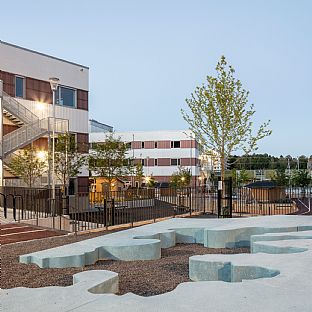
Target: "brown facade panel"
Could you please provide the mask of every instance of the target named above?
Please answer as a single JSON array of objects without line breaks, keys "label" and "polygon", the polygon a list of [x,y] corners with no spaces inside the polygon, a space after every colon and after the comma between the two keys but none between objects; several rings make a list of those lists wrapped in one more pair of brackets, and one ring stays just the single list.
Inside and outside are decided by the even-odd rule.
[{"label": "brown facade panel", "polygon": [[[53,98],[51,89],[49,81],[44,81],[28,77],[25,77],[25,99],[33,101],[37,101],[45,103],[49,103],[52,104]],[[9,73],[8,72],[0,71],[0,78],[4,83],[4,91],[14,98],[15,95],[15,74]],[[88,110],[88,91],[77,89],[77,108],[79,109]]]},{"label": "brown facade panel", "polygon": [[155,147],[155,142],[153,141],[145,141],[144,144],[144,148],[147,149],[154,149]]},{"label": "brown facade panel", "polygon": [[27,77],[26,80],[26,98],[27,100],[38,101],[46,103],[52,103],[52,93],[49,82],[39,80]]},{"label": "brown facade panel", "polygon": [[170,158],[158,158],[158,166],[170,166]]},{"label": "brown facade panel", "polygon": [[37,140],[33,142],[33,146],[35,149],[42,150],[48,150],[48,138],[41,138],[37,139]]},{"label": "brown facade panel", "polygon": [[84,133],[77,133],[77,142],[78,152],[83,153],[87,153],[89,149],[89,135]]},{"label": "brown facade panel", "polygon": [[171,148],[171,141],[169,140],[165,141],[158,141],[158,148],[161,149],[167,149]]},{"label": "brown facade panel", "polygon": [[135,141],[131,142],[131,145],[132,149],[141,149],[142,147],[142,142],[140,141]]},{"label": "brown facade panel", "polygon": [[88,193],[89,191],[89,178],[87,177],[77,177],[78,193]]},{"label": "brown facade panel", "polygon": [[181,148],[194,148],[198,145],[196,145],[196,141],[194,140],[183,140],[179,141],[181,142]]},{"label": "brown facade panel", "polygon": [[154,166],[154,158],[148,158],[147,166],[150,167]]},{"label": "brown facade panel", "polygon": [[5,135],[19,128],[18,126],[14,125],[10,125],[4,124],[3,127],[3,135]]},{"label": "brown facade panel", "polygon": [[196,166],[196,165],[198,161],[198,159],[194,158],[181,158],[181,166]]},{"label": "brown facade panel", "polygon": [[13,97],[15,96],[15,75],[13,74],[2,71],[0,71],[0,80],[4,81],[3,82],[3,90],[8,94]]},{"label": "brown facade panel", "polygon": [[79,109],[88,110],[88,92],[83,90],[78,89],[77,92],[77,108]]}]

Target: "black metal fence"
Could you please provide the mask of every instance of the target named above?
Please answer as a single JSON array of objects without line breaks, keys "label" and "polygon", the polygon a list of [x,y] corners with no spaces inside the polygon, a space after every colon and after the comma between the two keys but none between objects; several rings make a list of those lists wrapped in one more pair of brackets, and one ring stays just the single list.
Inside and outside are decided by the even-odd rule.
[{"label": "black metal fence", "polygon": [[115,191],[104,193],[99,193],[93,192],[89,194],[85,193],[79,194],[69,203],[69,215],[75,226],[75,231],[100,227],[104,227],[122,224],[132,224],[136,222],[152,220],[186,214],[193,215],[196,213],[214,213],[216,209],[216,202],[214,198],[214,193],[211,197],[198,189],[187,188],[179,189],[168,188],[164,189],[131,189],[123,191]]},{"label": "black metal fence", "polygon": [[[28,219],[53,218],[53,226],[55,225],[54,218],[58,216],[61,221],[57,224],[57,228],[75,232],[123,224],[132,224],[136,222],[152,220],[181,215],[191,216],[204,213],[214,215],[218,217],[229,217],[288,214],[311,214],[312,196],[312,187],[280,187],[272,185],[260,184],[233,187],[230,180],[217,183],[214,187],[209,189],[204,187],[176,189],[172,188],[131,189],[123,191],[115,191],[104,193],[81,193],[63,198],[60,189],[56,190],[55,206],[51,203],[52,191],[44,188],[36,189],[13,187],[0,187],[0,206],[6,219],[9,215],[18,222]],[[68,216],[63,217],[64,213]]]},{"label": "black metal fence", "polygon": [[0,206],[3,210],[3,216],[6,218],[11,218],[17,221],[32,219],[46,218],[48,217],[61,215],[62,209],[61,193],[60,189],[56,189],[55,194],[55,206],[52,200],[52,190],[45,188],[34,188],[14,187],[10,187],[0,187]]}]

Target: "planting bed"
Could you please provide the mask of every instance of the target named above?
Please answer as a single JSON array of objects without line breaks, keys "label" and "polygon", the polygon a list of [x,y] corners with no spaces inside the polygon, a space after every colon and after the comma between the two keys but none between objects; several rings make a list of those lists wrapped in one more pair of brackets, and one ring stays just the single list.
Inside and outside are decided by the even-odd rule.
[{"label": "planting bed", "polygon": [[1,261],[2,263],[0,288],[27,287],[64,286],[68,286],[72,284],[72,275],[84,270],[110,270],[119,273],[119,294],[124,294],[128,292],[132,292],[139,295],[148,296],[164,293],[173,290],[179,283],[190,281],[188,275],[188,264],[190,256],[212,253],[248,253],[250,248],[221,249],[216,249],[206,248],[201,245],[195,244],[179,244],[174,247],[162,250],[162,258],[158,260],[146,261],[132,261],[126,262],[122,261],[102,260],[93,265],[82,268],[48,269],[41,269],[37,266],[32,264],[22,264],[18,262],[19,255],[54,247],[104,234],[97,233],[80,236],[55,237],[39,240],[6,245],[1,247]]}]

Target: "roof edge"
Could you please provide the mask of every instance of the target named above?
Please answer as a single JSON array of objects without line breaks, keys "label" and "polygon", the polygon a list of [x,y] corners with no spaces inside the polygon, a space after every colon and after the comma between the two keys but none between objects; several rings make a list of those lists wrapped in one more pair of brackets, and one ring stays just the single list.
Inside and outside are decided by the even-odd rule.
[{"label": "roof edge", "polygon": [[33,50],[26,48],[13,44],[0,40],[0,43],[3,44],[29,52],[37,54],[43,56],[60,61],[73,65],[81,67],[89,70],[89,67],[76,63],[69,61],[43,53]]}]

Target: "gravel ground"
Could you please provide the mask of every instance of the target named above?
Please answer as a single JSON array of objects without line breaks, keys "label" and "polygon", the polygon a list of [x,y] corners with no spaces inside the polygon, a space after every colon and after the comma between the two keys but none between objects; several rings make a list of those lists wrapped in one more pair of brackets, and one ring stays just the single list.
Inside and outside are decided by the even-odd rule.
[{"label": "gravel ground", "polygon": [[180,283],[189,281],[188,274],[188,260],[190,256],[211,253],[248,253],[250,248],[224,249],[214,249],[206,248],[198,244],[180,244],[171,248],[162,250],[162,257],[160,260],[144,261],[131,261],[127,262],[107,260],[102,260],[93,265],[82,268],[48,269],[41,269],[37,266],[32,264],[21,264],[17,261],[19,255],[67,244],[100,235],[100,233],[77,236],[56,237],[14,244],[5,245],[1,247],[1,288],[26,287],[63,286],[68,286],[72,284],[72,275],[83,270],[110,270],[119,273],[119,294],[124,294],[128,292],[132,292],[138,295],[147,296],[155,295],[167,292],[173,290]]}]

